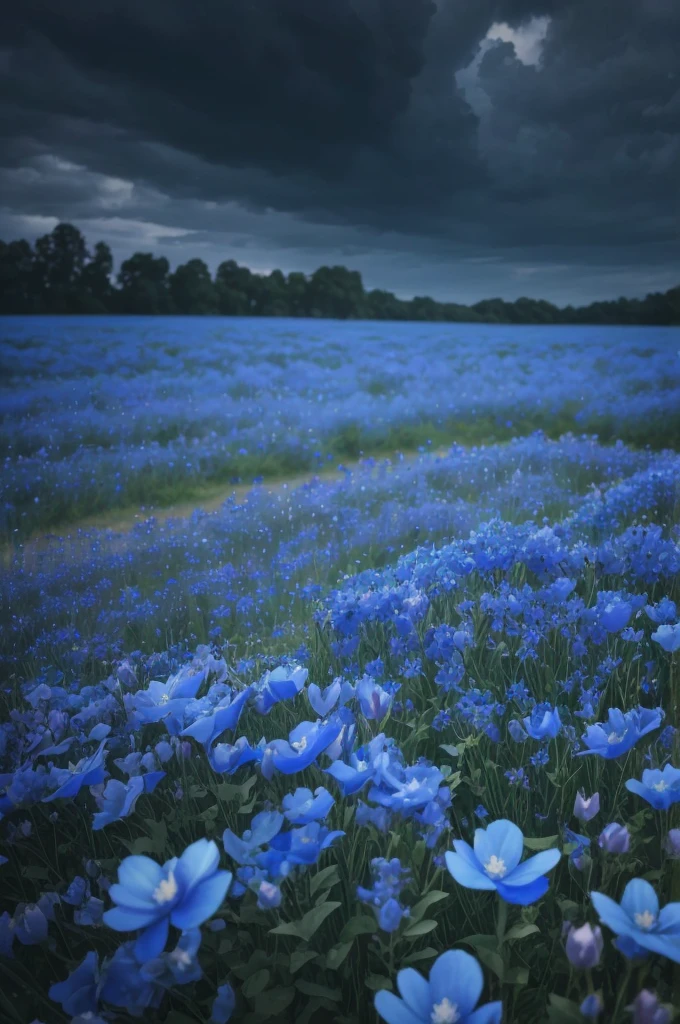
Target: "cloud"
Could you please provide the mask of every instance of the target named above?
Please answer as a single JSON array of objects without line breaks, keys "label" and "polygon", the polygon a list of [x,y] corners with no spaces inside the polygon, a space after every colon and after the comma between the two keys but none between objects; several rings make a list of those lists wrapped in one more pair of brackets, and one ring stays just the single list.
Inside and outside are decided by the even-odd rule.
[{"label": "cloud", "polygon": [[3,13],[0,82],[7,99],[0,110],[2,234],[20,219],[35,225],[56,217],[81,223],[89,235],[108,224],[115,251],[157,245],[183,258],[201,253],[212,265],[232,249],[264,266],[310,269],[341,254],[388,286],[435,294],[437,282],[461,299],[474,290],[512,294],[525,277],[511,268],[538,268],[529,278],[536,295],[612,288],[622,266],[631,290],[638,293],[649,278],[667,279],[680,252],[677,222],[670,214],[678,198],[680,79],[674,42],[680,35],[680,11],[671,0],[623,0],[596,5],[581,0],[365,0],[254,0],[246,5],[213,0],[191,5],[183,0],[93,0],[85,7],[72,0],[27,0]]}]

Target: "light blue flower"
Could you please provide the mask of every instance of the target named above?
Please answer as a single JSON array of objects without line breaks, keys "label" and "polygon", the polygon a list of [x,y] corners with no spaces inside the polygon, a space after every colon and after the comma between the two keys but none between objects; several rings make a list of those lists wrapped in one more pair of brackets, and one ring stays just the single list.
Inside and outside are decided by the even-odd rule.
[{"label": "light blue flower", "polygon": [[301,825],[308,824],[313,821],[323,820],[327,816],[334,804],[334,799],[324,787],[318,787],[313,794],[308,788],[298,788],[293,794],[289,794],[284,797],[282,803],[283,812],[288,821],[295,825]]},{"label": "light blue flower", "polygon": [[545,873],[555,867],[561,855],[558,849],[544,850],[520,864],[525,841],[522,832],[515,824],[503,818],[490,824],[487,829],[476,829],[474,837],[474,850],[463,840],[454,840],[455,853],[450,851],[445,854],[446,865],[453,878],[465,888],[496,891],[506,902],[527,905],[536,901],[547,891],[548,883]]},{"label": "light blue flower", "polygon": [[680,769],[675,768],[668,763],[663,769],[645,769],[642,773],[642,781],[631,779],[626,782],[626,787],[629,791],[643,797],[655,810],[666,810],[673,804],[680,801]]},{"label": "light blue flower", "polygon": [[660,910],[657,894],[649,882],[642,879],[633,879],[626,885],[620,905],[604,894],[597,892],[590,893],[593,904],[601,922],[606,925],[624,941],[618,946],[626,956],[638,956],[640,951],[648,951],[665,956],[680,964],[680,902],[670,903]]},{"label": "light blue flower", "polygon": [[82,962],[64,981],[53,984],[49,990],[49,998],[61,1005],[65,1013],[72,1017],[96,1012],[98,999],[97,992],[99,974],[97,954],[91,950]]},{"label": "light blue flower", "polygon": [[273,768],[284,774],[293,774],[310,766],[318,757],[339,735],[343,727],[342,721],[335,717],[327,722],[302,722],[291,731],[288,741],[282,740],[274,740],[266,747],[262,763],[262,773],[268,779]]},{"label": "light blue flower", "polygon": [[398,971],[396,982],[401,998],[383,989],[377,993],[374,1000],[376,1010],[387,1024],[500,1024],[502,1013],[502,1002],[490,1003],[476,1009],[484,984],[483,974],[479,962],[471,955],[461,950],[445,951],[439,956],[431,968],[428,981],[412,967]]},{"label": "light blue flower", "polygon": [[210,1020],[210,1024],[227,1024],[231,1017],[236,1006],[236,999],[234,991],[231,984],[227,983],[218,987],[217,991],[217,995],[213,1003]]},{"label": "light blue flower", "polygon": [[103,739],[95,752],[68,769],[52,769],[52,776],[59,784],[57,789],[47,797],[43,797],[42,802],[49,802],[59,799],[75,797],[82,787],[96,785],[104,781],[106,776],[105,762],[108,751],[104,750],[107,739]]},{"label": "light blue flower", "polygon": [[320,717],[324,717],[329,714],[337,702],[341,692],[342,682],[340,678],[336,678],[322,693],[318,685],[314,684],[310,684],[307,689],[307,697],[312,708]]},{"label": "light blue flower", "polygon": [[544,706],[540,706],[532,711],[530,716],[525,717],[523,720],[524,727],[529,736],[538,741],[555,738],[558,734],[562,725],[559,713],[557,709],[544,708]]},{"label": "light blue flower", "polygon": [[225,696],[216,706],[200,716],[180,733],[181,736],[190,736],[209,750],[223,732],[236,729],[243,707],[252,693],[252,687],[248,687],[238,693],[235,697]]},{"label": "light blue flower", "polygon": [[138,798],[144,793],[150,793],[154,791],[157,785],[167,774],[163,771],[157,771],[130,778],[127,784],[117,780],[109,780],[106,785],[100,803],[101,810],[94,814],[92,829],[98,830],[133,813]]},{"label": "light blue flower", "polygon": [[255,855],[261,847],[270,842],[280,831],[284,822],[284,818],[282,814],[276,811],[262,811],[252,819],[251,828],[245,831],[240,839],[230,829],[226,829],[223,834],[223,845],[228,855],[240,865],[255,865]]},{"label": "light blue flower", "polygon": [[673,653],[680,649],[680,622],[673,625],[665,624],[659,625],[658,629],[652,634],[651,638],[660,645],[663,649],[669,653]]},{"label": "light blue flower", "polygon": [[143,929],[135,944],[135,955],[141,963],[159,956],[166,944],[169,924],[184,930],[196,928],[214,914],[223,901],[232,878],[231,872],[218,870],[219,854],[217,846],[212,840],[201,839],[189,846],[179,858],[173,858],[161,866],[149,857],[138,855],[129,856],[122,861],[118,870],[118,883],[111,886],[109,893],[116,906],[104,914],[104,922],[114,930],[123,932]]},{"label": "light blue flower", "polygon": [[617,707],[609,710],[607,723],[598,723],[588,726],[583,738],[588,750],[578,751],[576,757],[594,753],[606,759],[614,759],[629,751],[639,739],[660,726],[664,716],[661,708],[653,709],[637,708],[624,714]]}]

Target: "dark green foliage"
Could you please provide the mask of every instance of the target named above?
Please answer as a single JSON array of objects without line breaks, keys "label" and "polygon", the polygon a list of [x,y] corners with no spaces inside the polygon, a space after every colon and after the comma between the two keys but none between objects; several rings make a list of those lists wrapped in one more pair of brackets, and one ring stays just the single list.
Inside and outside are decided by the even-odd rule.
[{"label": "dark green foliage", "polygon": [[140,252],[123,261],[114,287],[112,254],[106,243],[97,242],[92,256],[80,231],[71,224],[58,224],[51,233],[37,240],[33,249],[27,241],[0,242],[0,314],[46,313],[167,315],[172,314],[244,316],[303,317],[404,321],[509,323],[514,324],[645,324],[663,326],[680,324],[680,287],[638,299],[621,298],[580,307],[558,307],[549,302],[522,297],[511,303],[499,298],[484,300],[471,306],[436,301],[426,295],[403,301],[384,289],[365,290],[360,273],[341,266],[322,266],[309,276],[296,271],[286,275],[277,269],[264,277],[230,259],[220,264],[213,280],[205,262],[196,258],[178,266],[171,275],[167,259]]}]

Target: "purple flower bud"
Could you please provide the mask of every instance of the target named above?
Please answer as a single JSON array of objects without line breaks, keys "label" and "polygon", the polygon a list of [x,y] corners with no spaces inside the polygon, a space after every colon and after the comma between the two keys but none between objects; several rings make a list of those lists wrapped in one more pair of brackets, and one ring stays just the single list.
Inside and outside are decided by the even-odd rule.
[{"label": "purple flower bud", "polygon": [[664,845],[667,855],[673,859],[680,859],[680,829],[671,829],[668,833]]},{"label": "purple flower bud", "polygon": [[508,730],[513,740],[518,743],[523,742],[528,738],[528,734],[520,722],[516,720],[511,720],[508,725]]},{"label": "purple flower bud", "polygon": [[585,998],[580,1006],[580,1010],[583,1016],[590,1019],[596,1019],[600,1014],[604,1008],[604,1004],[601,998],[598,994],[594,993]]},{"label": "purple flower bud", "polygon": [[617,823],[610,823],[605,827],[600,836],[598,842],[600,847],[607,853],[622,854],[628,852],[630,847],[630,835],[626,827]]},{"label": "purple flower bud", "polygon": [[575,967],[586,969],[591,969],[599,964],[604,944],[600,927],[593,928],[587,923],[579,928],[571,928],[568,934],[566,942],[566,954],[571,964]]},{"label": "purple flower bud", "polygon": [[644,988],[637,996],[632,1005],[627,1008],[633,1013],[633,1024],[668,1024],[671,1020],[671,1013],[663,1006],[659,1002],[655,994]]},{"label": "purple flower bud", "polygon": [[192,747],[189,741],[183,741],[181,744],[181,753],[183,758],[187,760],[191,758],[192,754]]},{"label": "purple flower bud", "polygon": [[573,813],[575,817],[582,821],[587,822],[591,820],[599,813],[600,807],[600,802],[599,793],[596,793],[587,799],[583,793],[579,792],[575,798],[574,809]]},{"label": "purple flower bud", "polygon": [[282,899],[282,894],[280,888],[276,885],[267,881],[262,881],[259,887],[257,904],[260,909],[274,909],[280,906]]}]

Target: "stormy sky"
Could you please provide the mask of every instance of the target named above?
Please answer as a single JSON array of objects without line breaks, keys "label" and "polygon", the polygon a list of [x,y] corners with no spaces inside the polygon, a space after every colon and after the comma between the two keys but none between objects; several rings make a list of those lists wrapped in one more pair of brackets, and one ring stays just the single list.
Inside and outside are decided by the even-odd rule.
[{"label": "stormy sky", "polygon": [[680,3],[672,0],[90,0],[21,0],[0,14],[0,238],[36,238],[64,219],[78,224],[91,244],[101,238],[110,243],[117,262],[138,249],[166,255],[173,265],[199,255],[214,269],[222,259],[233,258],[255,270],[311,271],[321,264],[342,263],[362,272],[366,286],[469,303],[484,297],[529,295],[567,304],[666,289],[680,282]]}]

